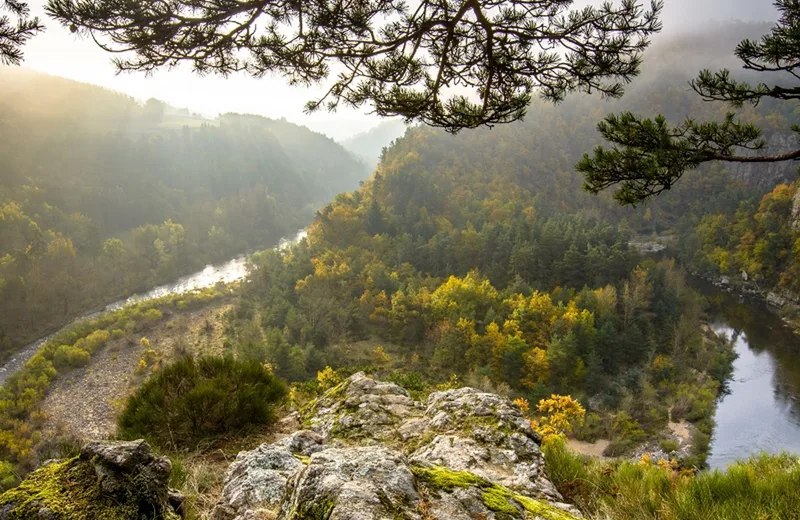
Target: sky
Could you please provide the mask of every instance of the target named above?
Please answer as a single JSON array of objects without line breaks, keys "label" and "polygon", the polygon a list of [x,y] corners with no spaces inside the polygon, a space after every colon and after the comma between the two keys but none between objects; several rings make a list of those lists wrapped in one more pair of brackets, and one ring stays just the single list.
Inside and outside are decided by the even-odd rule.
[{"label": "sky", "polygon": [[[25,67],[47,73],[103,86],[126,93],[140,100],[155,97],[177,107],[185,107],[211,117],[226,112],[254,113],[274,118],[284,117],[340,140],[376,125],[379,121],[378,117],[367,114],[368,108],[358,111],[341,109],[335,114],[324,112],[307,115],[303,113],[304,102],[317,97],[323,91],[323,87],[309,88],[288,87],[279,76],[256,79],[241,75],[235,75],[225,78],[218,76],[197,76],[186,67],[159,71],[150,76],[139,73],[129,73],[118,75],[110,61],[110,55],[100,49],[90,40],[80,39],[43,14],[43,0],[30,0],[31,9],[43,19],[48,29],[30,41],[25,50]],[[772,0],[665,0],[664,31],[661,36],[692,29],[714,21],[721,22],[733,20],[756,21],[774,21],[777,15]],[[579,0],[576,5],[591,3],[596,4],[601,0]]]}]

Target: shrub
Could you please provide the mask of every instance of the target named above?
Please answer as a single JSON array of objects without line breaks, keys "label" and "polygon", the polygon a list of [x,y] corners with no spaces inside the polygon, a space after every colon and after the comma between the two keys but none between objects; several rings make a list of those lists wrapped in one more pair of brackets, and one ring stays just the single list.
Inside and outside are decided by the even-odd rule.
[{"label": "shrub", "polygon": [[69,368],[75,368],[84,366],[88,364],[90,360],[90,355],[87,351],[77,347],[68,345],[61,345],[56,350],[54,354],[53,361],[54,366],[58,369]]},{"label": "shrub", "polygon": [[275,419],[274,407],[287,393],[285,384],[266,371],[262,365],[254,361],[241,361],[228,358],[207,357],[199,359],[185,358],[165,367],[147,380],[128,400],[125,408],[118,421],[118,432],[125,438],[145,438],[154,445],[173,450],[190,449],[202,442],[237,432],[250,427],[270,425]]},{"label": "shrub", "polygon": [[326,366],[323,370],[317,372],[317,380],[320,390],[325,391],[337,385],[343,381],[343,377],[330,367]]},{"label": "shrub", "polygon": [[423,392],[428,389],[428,385],[420,373],[412,371],[394,371],[391,375],[389,379],[393,382],[401,386],[410,392]]},{"label": "shrub", "polygon": [[74,347],[82,349],[91,354],[98,350],[106,344],[110,337],[110,333],[105,330],[97,330],[74,343]]},{"label": "shrub", "polygon": [[10,462],[6,461],[0,461],[0,491],[12,488],[18,483],[18,477],[16,473],[14,465]]},{"label": "shrub", "polygon": [[661,449],[668,453],[676,452],[680,447],[676,441],[669,439],[664,439],[659,442]]},{"label": "shrub", "polygon": [[144,312],[142,315],[143,320],[148,323],[153,323],[158,321],[163,318],[163,313],[159,309],[153,308]]},{"label": "shrub", "polygon": [[125,331],[117,328],[117,329],[112,330],[111,335],[111,339],[115,339],[114,340],[123,338],[125,335]]}]

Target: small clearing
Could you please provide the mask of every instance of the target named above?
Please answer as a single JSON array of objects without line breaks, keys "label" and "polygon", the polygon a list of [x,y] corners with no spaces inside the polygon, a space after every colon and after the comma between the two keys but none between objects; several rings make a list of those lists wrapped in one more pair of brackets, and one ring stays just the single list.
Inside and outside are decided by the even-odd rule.
[{"label": "small clearing", "polygon": [[582,455],[600,458],[606,458],[603,454],[606,448],[610,445],[610,441],[606,439],[599,439],[592,443],[581,441],[574,439],[568,439],[567,444],[573,452]]},{"label": "small clearing", "polygon": [[679,444],[683,446],[691,443],[692,434],[691,430],[690,425],[686,420],[682,420],[679,422],[672,422],[668,423],[668,426],[673,435],[680,440]]}]

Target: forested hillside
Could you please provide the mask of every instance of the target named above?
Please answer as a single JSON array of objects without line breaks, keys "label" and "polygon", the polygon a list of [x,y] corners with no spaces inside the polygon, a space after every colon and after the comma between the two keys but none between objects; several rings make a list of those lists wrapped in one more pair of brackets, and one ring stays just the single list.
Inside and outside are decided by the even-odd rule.
[{"label": "forested hillside", "polygon": [[227,115],[212,121],[154,100],[141,104],[127,96],[101,88],[28,71],[0,68],[0,88],[5,92],[0,107],[0,165],[0,357],[48,329],[104,301],[169,280],[197,267],[258,247],[266,247],[307,224],[316,209],[338,191],[353,189],[367,174],[364,165],[330,139],[293,124],[255,116]]},{"label": "forested hillside", "polygon": [[[386,151],[372,179],[356,192],[341,194],[311,224],[308,241],[288,253],[268,252],[256,255],[236,316],[232,317],[231,338],[240,355],[270,362],[281,377],[303,381],[325,366],[383,362],[394,356],[415,375],[396,376],[446,379],[454,374],[464,381],[535,400],[557,392],[576,396],[591,412],[578,435],[585,439],[612,438],[610,453],[622,453],[663,430],[669,420],[687,419],[697,427],[694,444],[699,463],[709,442],[715,400],[731,370],[732,348],[703,330],[703,300],[688,287],[679,266],[644,259],[628,244],[634,235],[659,232],[689,237],[708,213],[732,214],[793,174],[791,168],[768,170],[705,168],[687,175],[675,189],[642,208],[621,208],[606,194],[597,197],[581,192],[582,179],[573,165],[598,139],[593,125],[606,114],[622,107],[670,116],[723,118],[726,108],[703,102],[690,93],[686,83],[702,65],[726,64],[731,47],[745,34],[763,32],[761,25],[732,25],[710,34],[688,36],[679,44],[665,40],[650,53],[650,67],[621,102],[607,103],[581,97],[559,106],[535,102],[524,122],[452,134],[428,128],[411,128]],[[794,109],[765,104],[744,113],[778,142]],[[362,341],[371,354],[347,346]],[[699,59],[691,51],[698,46],[709,50]]]},{"label": "forested hillside", "polygon": [[797,183],[778,185],[758,201],[743,201],[734,212],[715,212],[704,215],[694,229],[682,236],[681,251],[686,261],[705,275],[734,277],[738,280],[752,283],[763,290],[778,289],[787,290],[794,294],[800,294],[800,232],[796,207]]}]

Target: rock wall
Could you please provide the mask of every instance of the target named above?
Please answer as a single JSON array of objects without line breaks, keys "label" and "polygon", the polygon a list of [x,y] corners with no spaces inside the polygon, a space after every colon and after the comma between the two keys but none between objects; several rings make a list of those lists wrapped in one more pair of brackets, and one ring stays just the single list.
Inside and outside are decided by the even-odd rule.
[{"label": "rock wall", "polygon": [[[772,163],[729,163],[725,165],[734,177],[742,180],[751,186],[766,190],[770,190],[778,184],[792,182],[797,179],[798,164],[794,161],[785,161]],[[786,153],[795,149],[797,145],[796,137],[792,134],[782,133],[774,133],[766,137],[767,146],[762,153],[776,155]]]},{"label": "rock wall", "polygon": [[263,444],[254,450],[240,453],[227,472],[222,496],[213,514],[215,520],[283,519],[290,520],[395,520],[400,518],[424,520],[521,519],[566,520],[580,517],[575,509],[565,504],[547,476],[539,439],[519,410],[507,399],[470,388],[433,393],[424,404],[411,399],[406,390],[394,384],[378,382],[359,372],[315,401],[296,417],[300,430],[272,444]]}]

